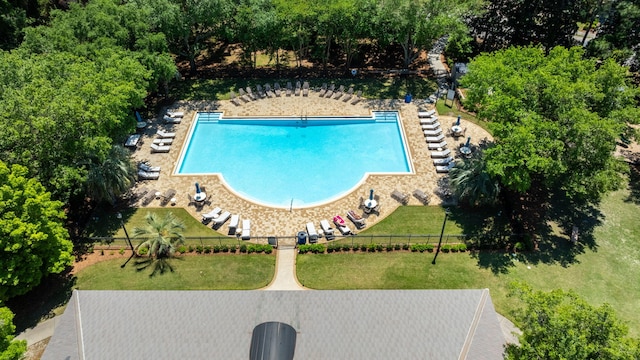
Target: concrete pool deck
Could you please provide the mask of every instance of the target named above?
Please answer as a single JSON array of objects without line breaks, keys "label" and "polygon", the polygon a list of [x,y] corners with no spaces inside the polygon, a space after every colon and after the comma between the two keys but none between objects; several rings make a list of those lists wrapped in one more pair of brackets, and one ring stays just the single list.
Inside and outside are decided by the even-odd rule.
[{"label": "concrete pool deck", "polygon": [[[285,96],[260,99],[237,106],[228,101],[183,101],[174,103],[169,109],[185,112],[181,124],[164,124],[161,113],[156,119],[150,121],[141,138],[142,142],[132,154],[135,161],[147,161],[154,166],[162,166],[159,180],[138,181],[134,192],[143,188],[163,193],[168,189],[176,189],[176,207],[184,208],[197,219],[214,207],[219,207],[234,214],[239,214],[241,219],[251,219],[251,233],[252,237],[287,236],[293,244],[296,232],[304,229],[307,222],[313,222],[318,229],[321,219],[331,220],[337,213],[345,217],[347,210],[363,211],[358,209],[361,197],[366,198],[372,188],[379,197],[381,205],[379,214],[366,215],[368,227],[390,214],[401,204],[389,195],[395,190],[411,195],[416,188],[432,196],[430,204],[438,204],[442,201],[434,192],[438,186],[438,181],[447,175],[436,173],[418,118],[418,112],[430,109],[432,105],[412,103],[407,104],[400,100],[363,100],[353,106],[350,102],[319,97],[317,92],[310,91],[309,96]],[[330,116],[369,115],[372,110],[399,110],[410,156],[415,174],[383,175],[370,175],[354,190],[340,199],[311,208],[286,209],[266,207],[241,198],[225,186],[218,176],[184,175],[173,175],[184,141],[197,111],[223,111],[225,116]],[[486,131],[472,123],[463,121],[462,126],[467,128],[466,135],[456,139],[446,135],[447,146],[453,152],[470,136],[473,144],[483,139],[492,139]],[[176,136],[168,153],[151,153],[150,146],[158,129],[175,132]],[[196,182],[203,186],[210,197],[210,205],[205,205],[201,210],[189,204],[189,195],[193,196]],[[439,116],[444,134],[456,119],[452,117]],[[327,171],[327,176],[331,176],[332,171],[338,172],[350,159],[346,153],[343,161]],[[146,208],[161,207],[160,200],[154,199]],[[419,200],[410,195],[409,205],[421,204]],[[227,225],[220,227],[220,234],[227,234]],[[219,149],[222,157],[225,149]],[[142,206],[138,201],[135,206]],[[351,230],[356,227],[350,224]]]}]

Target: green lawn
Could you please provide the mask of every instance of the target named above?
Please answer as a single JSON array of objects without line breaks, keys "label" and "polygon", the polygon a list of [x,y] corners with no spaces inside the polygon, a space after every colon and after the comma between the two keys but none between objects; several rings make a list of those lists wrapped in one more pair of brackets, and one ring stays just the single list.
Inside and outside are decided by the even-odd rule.
[{"label": "green lawn", "polygon": [[[632,336],[640,336],[640,301],[640,247],[640,224],[637,220],[638,205],[626,201],[629,191],[617,191],[606,198],[600,206],[603,217],[602,223],[593,232],[598,246],[593,249],[586,248],[572,259],[563,257],[561,245],[559,253],[539,254],[522,254],[513,259],[510,254],[484,252],[479,255],[467,253],[441,253],[435,266],[431,264],[433,253],[399,253],[351,254],[299,255],[297,261],[297,276],[303,285],[316,289],[349,289],[489,288],[497,310],[509,317],[515,301],[506,297],[507,285],[514,280],[529,282],[534,288],[545,290],[558,288],[574,290],[593,304],[610,303],[621,318],[628,322]],[[407,207],[398,210],[412,214],[406,218],[420,217],[417,209],[422,209],[426,218],[434,211],[428,207],[412,209]],[[404,224],[406,231],[413,231],[411,222]],[[375,232],[377,226],[369,230]]]},{"label": "green lawn", "polygon": [[263,254],[243,255],[216,255],[186,256],[169,261],[176,271],[150,276],[153,271],[149,268],[138,271],[133,259],[123,270],[120,266],[125,262],[123,258],[103,261],[78,272],[75,288],[85,290],[238,290],[257,289],[268,285],[274,276],[276,256]]},{"label": "green lawn", "polygon": [[459,115],[463,121],[468,121],[473,123],[479,126],[490,133],[492,133],[488,127],[488,123],[479,119],[473,114],[464,111],[455,104],[451,105],[451,101],[447,101],[445,106],[445,100],[438,100],[436,103],[436,108],[439,115],[443,116],[447,116],[456,117]]}]

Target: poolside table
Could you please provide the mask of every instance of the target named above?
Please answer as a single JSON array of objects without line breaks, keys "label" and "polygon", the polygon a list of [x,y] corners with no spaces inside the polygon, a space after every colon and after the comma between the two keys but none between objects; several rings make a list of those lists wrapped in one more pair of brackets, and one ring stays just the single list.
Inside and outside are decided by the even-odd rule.
[{"label": "poolside table", "polygon": [[205,192],[195,193],[194,200],[197,202],[201,202],[205,200],[206,198],[207,197]]},{"label": "poolside table", "polygon": [[463,131],[462,127],[458,125],[455,125],[451,127],[451,130],[454,136],[458,136],[462,135]]}]

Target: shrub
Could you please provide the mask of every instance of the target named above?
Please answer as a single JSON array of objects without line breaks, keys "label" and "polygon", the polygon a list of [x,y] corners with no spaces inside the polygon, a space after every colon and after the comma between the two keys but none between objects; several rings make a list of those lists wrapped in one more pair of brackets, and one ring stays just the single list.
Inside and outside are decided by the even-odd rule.
[{"label": "shrub", "polygon": [[394,245],[394,250],[400,250],[402,248],[401,244],[397,243]]},{"label": "shrub", "polygon": [[147,254],[149,250],[147,247],[141,247],[143,248],[139,248],[137,252],[138,252],[138,254],[143,256]]},{"label": "shrub", "polygon": [[522,242],[517,242],[514,246],[514,250],[516,251],[520,251],[525,250],[526,247],[524,243]]},{"label": "shrub", "polygon": [[423,244],[413,244],[410,246],[410,250],[413,252],[416,252],[421,251],[419,252],[424,252]]},{"label": "shrub", "polygon": [[327,253],[331,253],[335,251],[336,251],[336,247],[335,245],[337,244],[329,244],[327,247]]},{"label": "shrub", "polygon": [[123,248],[122,247],[119,251],[119,254],[122,255],[125,253],[125,249]]},{"label": "shrub", "polygon": [[467,245],[463,243],[462,244],[458,244],[458,251],[462,252],[466,252],[467,250]]},{"label": "shrub", "polygon": [[372,244],[374,243],[367,245],[367,251],[370,252],[375,252],[376,250],[376,244]]},{"label": "shrub", "polygon": [[213,248],[213,252],[215,253],[219,253],[221,249],[221,246],[219,245],[214,245]]},{"label": "shrub", "polygon": [[[247,247],[247,253],[251,254],[252,253],[256,252],[257,250],[257,246],[259,245],[250,245],[248,246]],[[242,245],[241,247],[241,253],[242,251]]]},{"label": "shrub", "polygon": [[342,251],[343,251],[347,252],[351,250],[351,245],[349,244],[342,244]]},{"label": "shrub", "polygon": [[433,244],[427,244],[425,247],[427,252],[433,252],[435,247]]},{"label": "shrub", "polygon": [[309,246],[311,246],[311,250],[314,254],[323,253],[325,252],[325,246],[321,244],[313,244]]},{"label": "shrub", "polygon": [[233,244],[231,245],[229,245],[229,252],[232,253],[236,253],[237,247],[237,245]]},{"label": "shrub", "polygon": [[450,246],[450,251],[456,253],[458,252],[458,244],[455,244]]},{"label": "shrub", "polygon": [[365,244],[361,244],[360,246],[360,250],[366,252],[367,250],[367,245]]},{"label": "shrub", "polygon": [[405,250],[409,250],[409,246],[410,248],[409,244],[402,244],[402,249]]},{"label": "shrub", "polygon": [[310,245],[303,244],[305,245],[300,245],[298,246],[298,250],[299,254],[306,254],[310,249]]},{"label": "shrub", "polygon": [[377,244],[375,247],[376,251],[380,252],[383,251],[384,247],[382,244]]},{"label": "shrub", "polygon": [[351,246],[351,249],[355,252],[359,251],[360,247],[358,244],[355,244]]},{"label": "shrub", "polygon": [[447,244],[442,246],[441,251],[445,253],[449,253],[451,250],[451,245],[450,245]]},{"label": "shrub", "polygon": [[220,251],[223,252],[228,252],[229,250],[229,246],[225,244],[224,244],[220,246]]},{"label": "shrub", "polygon": [[189,245],[188,248],[188,252],[194,252],[195,249],[194,249],[193,245]]},{"label": "shrub", "polygon": [[180,245],[177,249],[178,252],[182,254],[185,253],[186,253],[187,249],[188,248],[184,245]]},{"label": "shrub", "polygon": [[204,247],[204,253],[207,254],[211,253],[212,249],[213,248],[209,245],[208,245]]},{"label": "shrub", "polygon": [[273,251],[273,247],[271,245],[267,244],[268,245],[264,245],[264,253],[267,254],[271,254]]},{"label": "shrub", "polygon": [[246,253],[247,251],[247,245],[245,244],[241,244],[239,249],[241,253]]},{"label": "shrub", "polygon": [[201,254],[203,251],[203,246],[201,245],[197,245],[195,251],[197,252],[195,253]]},{"label": "shrub", "polygon": [[393,251],[394,250],[394,246],[391,244],[387,244],[385,247],[386,251],[389,252]]}]

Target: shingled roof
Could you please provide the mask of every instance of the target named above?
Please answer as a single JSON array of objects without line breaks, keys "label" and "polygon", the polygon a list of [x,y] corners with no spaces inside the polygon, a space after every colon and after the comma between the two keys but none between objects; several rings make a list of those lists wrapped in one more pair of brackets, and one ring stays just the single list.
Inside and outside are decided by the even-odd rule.
[{"label": "shingled roof", "polygon": [[41,359],[249,359],[253,330],[259,324],[273,321],[290,325],[297,332],[294,359],[502,359],[505,341],[488,290],[391,290],[315,291],[75,291]]}]

